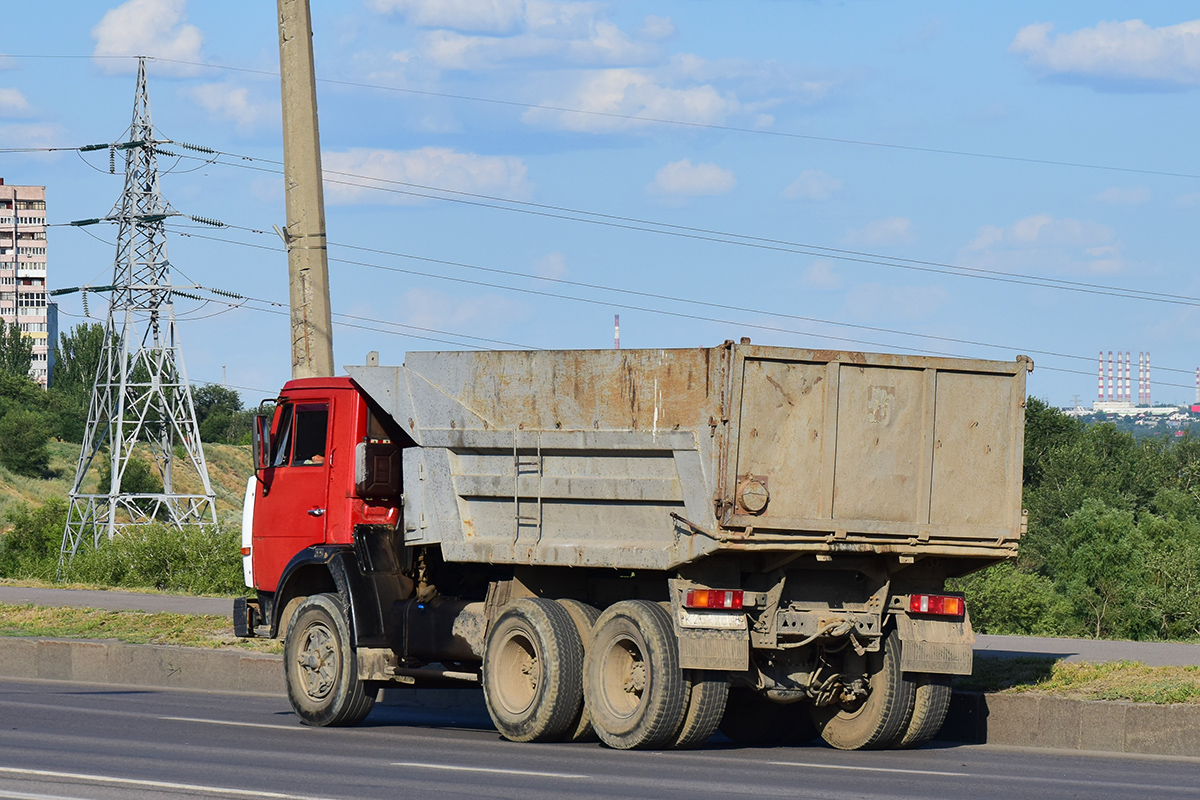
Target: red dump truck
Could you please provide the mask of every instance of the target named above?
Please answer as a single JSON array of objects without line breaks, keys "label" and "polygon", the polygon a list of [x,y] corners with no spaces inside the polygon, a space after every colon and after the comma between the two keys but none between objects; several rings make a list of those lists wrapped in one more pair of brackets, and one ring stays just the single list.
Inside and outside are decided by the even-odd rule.
[{"label": "red dump truck", "polygon": [[304,724],[356,725],[386,685],[479,684],[498,731],[513,741],[570,741],[596,736],[614,748],[691,747],[720,729],[736,741],[800,740],[817,736],[842,749],[909,747],[935,735],[950,703],[949,676],[971,672],[974,637],[962,596],[945,591],[945,580],[1014,556],[1023,527],[1021,475],[1027,357],[1001,362],[755,346],[744,340],[702,350],[410,352],[402,366],[348,366],[348,377],[294,380],[283,386],[272,416],[255,420],[255,473],[246,490],[242,551],[249,596],[235,602],[234,621],[239,636],[283,637],[288,698]]}]

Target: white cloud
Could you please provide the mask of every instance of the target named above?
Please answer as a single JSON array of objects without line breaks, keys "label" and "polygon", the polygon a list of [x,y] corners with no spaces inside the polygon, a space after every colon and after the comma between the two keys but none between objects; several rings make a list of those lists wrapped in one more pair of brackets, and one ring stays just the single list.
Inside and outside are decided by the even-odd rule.
[{"label": "white cloud", "polygon": [[370,6],[380,13],[394,12],[403,15],[410,24],[421,27],[436,28],[448,28],[462,31],[496,33],[501,34],[514,30],[525,16],[525,0],[372,0]]},{"label": "white cloud", "polygon": [[838,289],[841,285],[841,277],[835,272],[833,262],[823,259],[817,259],[801,277],[801,285],[806,288],[825,291]]},{"label": "white cloud", "polygon": [[506,297],[497,295],[465,297],[421,288],[404,291],[401,316],[405,324],[439,330],[454,330],[474,333],[482,336],[497,335],[496,327],[527,316],[525,308]]},{"label": "white cloud", "polygon": [[660,84],[649,72],[632,69],[612,69],[586,72],[578,83],[562,98],[552,104],[561,108],[570,108],[592,113],[583,114],[546,108],[531,109],[522,116],[525,122],[550,125],[576,131],[606,131],[625,130],[646,125],[643,119],[665,119],[705,124],[718,124],[741,110],[741,105],[733,94],[723,94],[711,85],[676,88]]},{"label": "white cloud", "polygon": [[891,217],[873,221],[860,229],[847,231],[847,239],[853,242],[876,245],[899,244],[912,242],[914,237],[911,231],[911,219],[903,217]]},{"label": "white cloud", "polygon": [[1073,219],[1057,219],[1046,213],[1023,218],[1006,227],[984,225],[964,250],[964,260],[971,266],[1041,273],[1086,273],[1109,274],[1121,271],[1125,265],[1121,245],[1112,230],[1096,222]]},{"label": "white cloud", "polygon": [[[522,197],[528,193],[527,167],[520,158],[505,156],[484,156],[468,153],[460,153],[448,148],[427,147],[410,151],[399,151],[375,149],[353,149],[346,152],[323,154],[323,165],[326,172],[337,172],[458,191],[498,193],[513,197]],[[424,200],[410,195],[377,191],[358,185],[346,185],[346,182],[370,185],[370,181],[339,175],[327,175],[325,185],[326,198],[332,204],[415,204]],[[385,183],[377,183],[382,188],[398,188]]]},{"label": "white cloud", "polygon": [[30,105],[27,99],[20,90],[13,88],[0,88],[0,115],[8,116],[13,115],[18,115],[30,110]]},{"label": "white cloud", "polygon": [[540,28],[514,36],[502,37],[468,35],[449,30],[436,30],[424,35],[419,46],[420,55],[435,67],[445,70],[479,70],[496,68],[512,61],[551,58],[560,62],[588,65],[643,63],[653,55],[653,50],[647,45],[632,40],[613,23],[605,21],[595,21],[584,35],[577,37],[557,37]]},{"label": "white cloud", "polygon": [[940,286],[886,286],[875,283],[855,285],[847,292],[845,309],[848,314],[859,319],[883,320],[890,319],[922,320],[930,318],[947,302],[949,295],[946,289]]},{"label": "white cloud", "polygon": [[1097,200],[1114,205],[1132,205],[1141,204],[1149,201],[1151,194],[1148,188],[1141,186],[1136,187],[1109,187],[1097,195]]},{"label": "white cloud", "polygon": [[821,170],[805,170],[788,186],[784,190],[783,194],[785,198],[793,200],[826,200],[842,188],[842,180],[831,175]]},{"label": "white cloud", "polygon": [[239,129],[250,130],[266,119],[279,117],[278,107],[273,104],[258,102],[252,99],[248,88],[226,82],[204,84],[187,89],[185,94],[193,99],[205,110],[224,119],[235,122]]},{"label": "white cloud", "polygon": [[642,34],[648,38],[656,40],[661,40],[669,38],[675,34],[676,30],[669,17],[660,17],[651,15],[646,17],[643,23]]},{"label": "white cloud", "polygon": [[[185,22],[186,0],[129,0],[107,12],[91,32],[96,43],[93,53],[95,57],[142,55],[174,60],[198,62],[202,60],[201,50],[203,35],[199,28]],[[132,64],[124,59],[99,58],[98,65],[107,72],[129,72]],[[155,71],[186,74],[195,70],[187,66],[162,63]]]},{"label": "white cloud", "polygon": [[1160,28],[1149,27],[1141,19],[1122,21],[1103,21],[1092,27],[1051,37],[1053,23],[1030,24],[1020,30],[1009,47],[1010,52],[1024,55],[1029,66],[1041,73],[1106,85],[1141,85],[1164,88],[1200,85],[1200,19]]},{"label": "white cloud", "polygon": [[688,158],[678,161],[669,163],[657,172],[654,180],[647,188],[651,193],[670,196],[713,196],[727,193],[735,187],[736,179],[732,170],[723,168],[713,163],[693,164]]},{"label": "white cloud", "polygon": [[1177,203],[1182,206],[1189,207],[1200,204],[1200,193],[1188,193],[1177,198]]},{"label": "white cloud", "polygon": [[537,261],[534,268],[535,274],[543,278],[560,279],[567,273],[564,255],[559,252],[550,252]]}]

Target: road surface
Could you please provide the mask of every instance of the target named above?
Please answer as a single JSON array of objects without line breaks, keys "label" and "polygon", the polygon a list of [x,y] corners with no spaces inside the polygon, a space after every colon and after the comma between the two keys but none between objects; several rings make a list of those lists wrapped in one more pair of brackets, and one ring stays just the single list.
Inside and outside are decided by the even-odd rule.
[{"label": "road surface", "polygon": [[1200,760],[1098,755],[980,746],[936,746],[915,751],[845,753],[817,745],[792,748],[737,748],[719,743],[692,752],[617,752],[596,744],[524,745],[503,742],[485,720],[468,711],[438,713],[378,707],[360,728],[312,729],[300,726],[284,698],[165,690],[132,690],[93,685],[0,679],[0,798],[124,800],[194,796],[255,798],[521,798],[527,800],[570,798],[898,798],[995,800],[1015,798],[1179,798],[1200,796]]}]

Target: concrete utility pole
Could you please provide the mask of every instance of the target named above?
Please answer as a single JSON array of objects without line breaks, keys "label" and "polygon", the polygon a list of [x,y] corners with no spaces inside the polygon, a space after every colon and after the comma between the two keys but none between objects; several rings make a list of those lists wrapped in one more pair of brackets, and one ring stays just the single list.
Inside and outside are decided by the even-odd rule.
[{"label": "concrete utility pole", "polygon": [[278,0],[286,205],[287,223],[283,233],[288,250],[292,345],[292,378],[334,376],[327,250],[310,7],[308,0]]}]

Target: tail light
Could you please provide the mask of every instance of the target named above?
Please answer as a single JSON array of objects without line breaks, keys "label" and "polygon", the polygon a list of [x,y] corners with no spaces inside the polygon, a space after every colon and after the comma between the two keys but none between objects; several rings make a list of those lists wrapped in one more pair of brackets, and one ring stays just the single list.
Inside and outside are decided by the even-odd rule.
[{"label": "tail light", "polygon": [[698,589],[686,591],[684,599],[684,606],[688,608],[713,609],[743,609],[744,592],[740,590],[712,590]]},{"label": "tail light", "polygon": [[965,603],[963,597],[923,594],[914,594],[910,596],[909,609],[910,613],[959,618],[965,616]]},{"label": "tail light", "polygon": [[251,555],[251,547],[241,547],[240,552],[243,557]]}]

